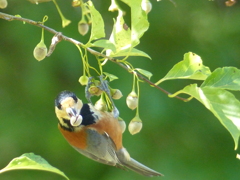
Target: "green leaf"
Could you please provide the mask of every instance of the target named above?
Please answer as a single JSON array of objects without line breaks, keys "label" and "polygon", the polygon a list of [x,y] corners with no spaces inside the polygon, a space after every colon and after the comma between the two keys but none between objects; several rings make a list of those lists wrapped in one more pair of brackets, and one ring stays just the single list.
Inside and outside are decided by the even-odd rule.
[{"label": "green leaf", "polygon": [[[113,30],[109,40],[115,45],[116,49],[116,53],[131,48],[131,32],[129,28],[125,29],[124,30],[124,25],[125,23],[123,17],[123,11],[119,10],[119,13],[115,22],[114,23]],[[111,52],[111,54],[115,54],[115,53]],[[109,55],[111,55],[110,54],[106,54]]]},{"label": "green leaf", "polygon": [[92,24],[91,33],[89,41],[90,43],[93,40],[99,39],[100,38],[105,37],[104,26],[104,22],[101,15],[95,8],[92,2],[93,1],[89,1],[88,0],[87,5],[90,11]]},{"label": "green leaf", "polygon": [[169,71],[165,77],[159,80],[156,84],[157,85],[166,80],[179,79],[188,79],[201,80],[205,80],[211,73],[210,69],[206,66],[205,67],[202,63],[201,57],[191,52],[184,54],[184,60],[178,63]]},{"label": "green leaf", "polygon": [[152,73],[146,70],[138,68],[136,68],[137,71],[145,76],[150,80],[150,79],[152,75]]},{"label": "green leaf", "polygon": [[102,72],[110,79],[108,80],[112,81],[116,79],[118,79],[118,77],[112,74],[106,72]]},{"label": "green leaf", "polygon": [[185,93],[195,98],[199,101],[208,109],[215,115],[225,128],[229,131],[233,138],[235,144],[235,148],[236,150],[238,146],[238,142],[240,134],[240,102],[236,99],[234,95],[226,90],[218,88],[209,87],[205,87],[199,88],[196,84],[192,84],[188,86],[187,86],[173,95],[169,96],[172,97],[180,93]]},{"label": "green leaf", "polygon": [[13,170],[38,170],[47,171],[58,174],[69,180],[69,178],[62,172],[56,168],[52,166],[44,159],[40,156],[36,155],[33,153],[26,153],[18,157],[13,159],[6,167],[1,170],[0,169],[0,174],[4,172],[10,171]]},{"label": "green leaf", "polygon": [[114,52],[116,51],[116,48],[113,43],[112,44],[109,40],[103,39],[99,39],[101,40],[98,40],[93,43],[91,43],[91,47],[94,47],[92,46],[97,47],[101,47],[107,50],[109,50],[109,49]]},{"label": "green leaf", "polygon": [[139,40],[142,36],[147,30],[149,26],[149,23],[147,19],[147,14],[142,10],[141,5],[142,0],[121,0],[125,3],[131,8],[131,28],[128,28],[125,22],[123,17],[124,13],[121,9],[118,9],[118,15],[114,23],[113,31],[112,32],[109,40],[114,44],[116,48],[116,52],[109,51],[108,50],[107,55],[112,57],[127,56],[139,56],[150,57],[145,53],[132,48],[139,44],[140,40]]},{"label": "green leaf", "polygon": [[125,56],[123,57],[128,56],[141,56],[146,57],[150,59],[152,58],[147,54],[144,52],[134,48],[130,49],[129,49],[121,51],[113,55],[110,56],[113,57],[118,57]]},{"label": "green leaf", "polygon": [[145,11],[142,10],[141,5],[142,0],[120,0],[123,2],[127,4],[131,9],[131,41],[132,47],[134,47],[139,44],[140,40],[139,40],[147,30],[149,27],[149,23],[147,19],[147,15]]},{"label": "green leaf", "polygon": [[202,87],[213,87],[218,88],[231,90],[235,90],[239,91],[240,89],[240,70],[234,67],[224,67],[222,68],[218,68],[205,80],[201,86]]}]

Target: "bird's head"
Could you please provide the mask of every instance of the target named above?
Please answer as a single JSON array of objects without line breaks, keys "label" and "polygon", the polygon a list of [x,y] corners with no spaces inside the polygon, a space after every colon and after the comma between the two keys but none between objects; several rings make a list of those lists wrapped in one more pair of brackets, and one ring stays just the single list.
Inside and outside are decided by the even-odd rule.
[{"label": "bird's head", "polygon": [[69,91],[63,91],[56,97],[55,102],[55,109],[56,115],[59,120],[59,123],[64,127],[69,128],[69,124],[70,125],[74,127],[79,126],[82,122],[82,117],[80,114],[80,112],[83,106],[83,104],[81,100],[77,98],[77,96],[73,93]]}]

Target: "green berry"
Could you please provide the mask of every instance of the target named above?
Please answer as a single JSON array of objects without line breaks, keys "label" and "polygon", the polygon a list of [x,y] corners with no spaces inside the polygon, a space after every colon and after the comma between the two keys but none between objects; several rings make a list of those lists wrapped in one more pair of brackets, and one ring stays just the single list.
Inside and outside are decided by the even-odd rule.
[{"label": "green berry", "polygon": [[142,1],[141,5],[143,10],[148,14],[151,10],[152,9],[152,5],[150,1],[148,0],[142,0]]},{"label": "green berry", "polygon": [[7,0],[0,0],[0,8],[2,9],[6,8],[8,4]]},{"label": "green berry", "polygon": [[87,85],[88,83],[88,77],[85,75],[84,75],[80,77],[79,80],[80,84],[83,85]]},{"label": "green berry", "polygon": [[80,21],[78,24],[78,30],[80,34],[84,36],[86,33],[87,35],[87,33],[89,30],[89,26],[86,22]]},{"label": "green berry", "polygon": [[126,102],[128,107],[133,110],[138,106],[138,96],[135,91],[132,91],[127,97]]},{"label": "green berry", "polygon": [[111,89],[111,94],[112,98],[117,100],[118,99],[119,99],[123,96],[121,91],[118,89]]},{"label": "green berry", "polygon": [[43,41],[40,41],[40,43],[38,43],[36,47],[34,49],[33,54],[36,60],[40,61],[44,59],[46,57],[47,53],[47,48]]},{"label": "green berry", "polygon": [[77,0],[73,0],[72,3],[72,7],[77,7],[81,6],[81,1]]},{"label": "green berry", "polygon": [[138,117],[140,116],[135,116],[130,122],[128,128],[129,132],[133,135],[137,133],[139,133],[142,128],[142,122],[140,118]]},{"label": "green berry", "polygon": [[107,111],[107,106],[105,101],[101,98],[95,103],[94,108],[97,110],[102,111],[104,111],[102,112]]},{"label": "green berry", "polygon": [[123,134],[126,128],[126,124],[124,120],[122,118],[118,117],[118,121],[122,131]]}]

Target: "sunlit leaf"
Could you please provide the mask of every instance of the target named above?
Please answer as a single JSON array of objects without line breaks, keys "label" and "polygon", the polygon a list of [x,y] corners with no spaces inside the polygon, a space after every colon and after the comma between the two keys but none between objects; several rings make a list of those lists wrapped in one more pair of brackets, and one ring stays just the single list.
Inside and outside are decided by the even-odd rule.
[{"label": "sunlit leaf", "polygon": [[202,63],[201,57],[191,52],[184,54],[184,60],[178,63],[169,71],[165,77],[159,80],[156,84],[157,85],[166,80],[179,79],[188,79],[201,80],[205,80],[211,73],[210,69],[206,66],[205,67]]},{"label": "sunlit leaf", "polygon": [[146,53],[137,49],[133,48],[130,50],[128,50],[122,51],[111,56],[112,57],[119,57],[124,56],[122,57],[131,56],[141,56],[151,59],[151,57]]},{"label": "sunlit leaf", "polygon": [[[123,17],[123,11],[119,10],[118,12],[118,16],[117,17],[115,22],[114,20],[114,24],[112,33],[109,40],[115,45],[116,49],[116,53],[120,52],[127,49],[127,50],[131,48],[132,47],[131,42],[131,32],[129,28],[125,29],[124,26],[125,23]],[[116,54],[112,52],[111,52],[111,54]],[[106,55],[110,55],[110,52],[109,54]]]},{"label": "sunlit leaf", "polygon": [[147,54],[144,52],[134,48],[130,49],[128,49],[117,53],[113,55],[110,56],[113,57],[119,57],[123,56],[121,57],[132,56],[139,56],[146,57],[150,59],[152,58]]},{"label": "sunlit leaf", "polygon": [[199,101],[208,109],[215,115],[225,128],[229,131],[232,136],[234,140],[235,145],[235,149],[237,149],[240,132],[240,102],[236,99],[234,95],[226,90],[218,88],[208,87],[199,88],[196,84],[192,84],[188,86],[174,94],[175,95],[179,94],[180,93],[185,93],[195,98]]},{"label": "sunlit leaf", "polygon": [[116,52],[109,51],[108,50],[106,55],[113,57],[126,56],[142,56],[150,58],[147,54],[141,51],[137,52],[138,50],[134,49],[135,46],[139,44],[140,40],[139,40],[147,29],[148,29],[149,25],[146,13],[142,10],[141,5],[141,0],[130,0],[132,1],[125,0],[121,0],[125,3],[131,8],[131,26],[129,29],[126,24],[123,17],[124,13],[121,9],[118,9],[118,15],[115,21],[114,20],[114,25],[112,33],[109,40],[114,44],[116,48]]},{"label": "sunlit leaf", "polygon": [[101,15],[95,8],[92,2],[93,1],[88,1],[87,4],[90,11],[91,17],[92,26],[91,29],[91,33],[89,41],[90,43],[93,40],[99,39],[100,38],[105,37],[104,26],[104,22]]},{"label": "sunlit leaf", "polygon": [[114,52],[116,51],[116,49],[113,43],[112,44],[109,40],[103,39],[99,39],[101,40],[98,40],[93,43],[91,43],[91,46],[98,47],[100,47],[106,49],[106,50],[109,49]]},{"label": "sunlit leaf", "polygon": [[142,10],[141,6],[142,0],[120,0],[122,1],[128,5],[131,9],[131,37],[132,43],[131,41],[132,47],[134,47],[139,44],[140,40],[139,40],[147,30],[149,27],[149,23],[147,19],[147,15],[145,11]]},{"label": "sunlit leaf", "polygon": [[118,79],[118,77],[112,74],[105,72],[103,72],[109,79],[111,81]]},{"label": "sunlit leaf", "polygon": [[0,174],[4,172],[10,171],[13,170],[39,170],[46,171],[58,174],[69,180],[69,178],[62,172],[56,168],[52,166],[44,159],[40,156],[36,155],[32,153],[25,153],[19,157],[15,158],[4,168],[0,170]]},{"label": "sunlit leaf", "polygon": [[221,68],[217,68],[204,82],[201,86],[202,87],[215,87],[224,89],[235,90],[239,91],[240,89],[240,70],[234,67],[225,67]]},{"label": "sunlit leaf", "polygon": [[149,79],[151,78],[152,74],[152,73],[146,70],[138,68],[136,68],[137,71],[145,76]]}]

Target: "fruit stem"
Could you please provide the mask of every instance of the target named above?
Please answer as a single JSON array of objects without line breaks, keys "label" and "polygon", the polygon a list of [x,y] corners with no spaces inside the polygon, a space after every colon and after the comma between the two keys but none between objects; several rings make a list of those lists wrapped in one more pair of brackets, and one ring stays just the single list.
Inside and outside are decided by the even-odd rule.
[{"label": "fruit stem", "polygon": [[63,28],[70,24],[71,22],[71,21],[65,18],[58,5],[56,1],[57,0],[52,0],[55,5],[60,16],[62,20],[62,26]]},{"label": "fruit stem", "polygon": [[[138,78],[136,82],[137,84],[137,88],[138,102],[136,112],[136,116],[140,117],[139,116],[139,104],[140,96],[140,92],[139,81]],[[138,76],[134,73],[134,77],[137,78],[135,76]]]}]

